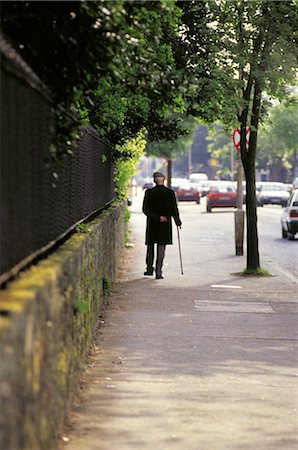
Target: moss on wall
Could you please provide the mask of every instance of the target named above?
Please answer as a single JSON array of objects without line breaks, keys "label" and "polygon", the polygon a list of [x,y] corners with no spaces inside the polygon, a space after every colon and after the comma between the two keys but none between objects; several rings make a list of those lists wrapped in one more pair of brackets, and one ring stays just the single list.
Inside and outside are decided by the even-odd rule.
[{"label": "moss on wall", "polygon": [[117,207],[92,222],[88,228],[88,233],[79,229],[76,233],[53,254],[30,269],[0,293],[0,337],[1,341],[0,358],[0,404],[2,413],[0,427],[0,448],[8,450],[57,448],[57,443],[69,407],[78,383],[81,370],[84,365],[94,330],[109,292],[110,283],[115,279],[119,258],[124,245],[124,212],[122,207]]}]

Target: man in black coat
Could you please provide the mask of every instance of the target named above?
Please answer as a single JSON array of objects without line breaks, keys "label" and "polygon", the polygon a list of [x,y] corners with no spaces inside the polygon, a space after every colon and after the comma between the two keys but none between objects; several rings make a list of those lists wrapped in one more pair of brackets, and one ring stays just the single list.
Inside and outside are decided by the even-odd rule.
[{"label": "man in black coat", "polygon": [[143,275],[153,275],[154,269],[153,265],[154,259],[154,250],[155,242],[157,245],[157,254],[155,268],[156,279],[162,279],[162,267],[165,254],[165,249],[167,244],[172,244],[172,216],[176,225],[180,227],[182,224],[180,218],[174,191],[164,186],[165,176],[160,172],[155,172],[153,175],[153,179],[156,185],[156,186],[145,191],[143,206],[143,213],[147,216],[146,237],[145,243],[147,246],[146,263],[147,267]]}]

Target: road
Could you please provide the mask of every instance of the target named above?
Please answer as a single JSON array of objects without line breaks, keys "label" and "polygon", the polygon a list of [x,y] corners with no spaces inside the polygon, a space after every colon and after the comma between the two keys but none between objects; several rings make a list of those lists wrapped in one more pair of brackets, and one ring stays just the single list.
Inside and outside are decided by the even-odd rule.
[{"label": "road", "polygon": [[260,255],[268,255],[282,267],[298,277],[298,234],[293,242],[286,239],[282,239],[281,232],[280,218],[282,213],[282,208],[279,206],[273,205],[269,205],[258,209],[258,220],[259,242]]},{"label": "road", "polygon": [[[180,202],[179,207],[183,224],[182,235],[190,235],[186,240],[198,241],[198,258],[202,262],[202,254],[204,247],[204,242],[214,239],[215,243],[214,251],[216,252],[216,246],[220,244],[219,239],[231,240],[231,254],[235,254],[234,233],[234,214],[233,209],[227,208],[228,209],[221,208],[215,209],[210,213],[206,213],[206,200],[202,197],[200,206],[190,202]],[[262,268],[265,260],[269,260],[297,277],[298,271],[298,235],[294,241],[290,241],[281,238],[281,229],[280,220],[282,212],[282,207],[275,205],[268,205],[258,209],[258,228],[260,261]],[[246,246],[246,242],[244,242],[244,250]]]}]

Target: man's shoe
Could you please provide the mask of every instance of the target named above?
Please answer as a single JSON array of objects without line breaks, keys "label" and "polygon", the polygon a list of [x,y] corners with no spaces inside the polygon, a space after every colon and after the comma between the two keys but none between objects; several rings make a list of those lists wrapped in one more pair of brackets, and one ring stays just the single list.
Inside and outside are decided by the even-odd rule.
[{"label": "man's shoe", "polygon": [[156,275],[156,279],[161,279],[165,278],[161,275],[157,276]]},{"label": "man's shoe", "polygon": [[146,276],[152,276],[153,275],[153,271],[145,271],[144,274]]}]

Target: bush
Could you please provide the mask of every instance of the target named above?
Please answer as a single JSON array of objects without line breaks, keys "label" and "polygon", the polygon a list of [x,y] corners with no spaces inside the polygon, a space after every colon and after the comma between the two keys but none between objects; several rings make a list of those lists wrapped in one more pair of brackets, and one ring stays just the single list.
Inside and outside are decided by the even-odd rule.
[{"label": "bush", "polygon": [[138,137],[134,139],[128,140],[121,146],[116,146],[117,156],[115,167],[115,182],[118,201],[122,201],[127,198],[130,178],[136,173],[140,158],[143,154],[146,146],[146,142],[143,133],[139,133]]}]

